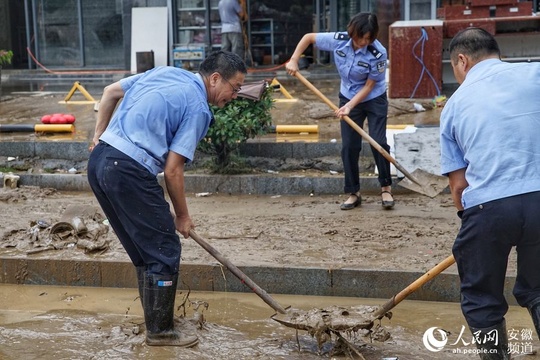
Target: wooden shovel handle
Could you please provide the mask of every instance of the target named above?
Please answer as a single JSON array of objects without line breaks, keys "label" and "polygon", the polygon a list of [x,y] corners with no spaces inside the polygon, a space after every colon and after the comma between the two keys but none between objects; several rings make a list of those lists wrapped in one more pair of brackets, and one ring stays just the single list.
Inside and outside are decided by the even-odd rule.
[{"label": "wooden shovel handle", "polygon": [[403,300],[422,286],[430,280],[434,278],[453,264],[456,262],[452,254],[420,277],[404,289],[390,299],[384,304],[375,312],[374,317],[377,318],[381,317],[387,312],[393,308]]},{"label": "wooden shovel handle", "polygon": [[278,303],[264,290],[255,283],[249,277],[233,264],[218,251],[214,248],[205,240],[200,235],[196,234],[194,230],[190,230],[189,235],[195,241],[222,264],[255,293],[265,302],[276,311],[282,314],[286,314],[286,310]]},{"label": "wooden shovel handle", "polygon": [[[408,178],[413,182],[420,186],[424,186],[418,180],[405,169],[381,146],[348,116],[343,116],[343,119],[364,138],[374,148],[380,153],[399,170]],[[305,85],[324,101],[328,105],[335,111],[339,108],[331,101],[302,75],[297,70],[294,75],[296,77]]]}]

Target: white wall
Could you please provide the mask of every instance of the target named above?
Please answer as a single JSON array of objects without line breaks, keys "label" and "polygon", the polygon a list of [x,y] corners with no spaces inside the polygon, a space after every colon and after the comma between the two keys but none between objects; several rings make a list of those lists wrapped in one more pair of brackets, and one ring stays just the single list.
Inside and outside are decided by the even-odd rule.
[{"label": "white wall", "polygon": [[131,72],[136,73],[136,52],[143,52],[154,51],[154,66],[163,66],[167,65],[168,51],[168,31],[167,27],[168,22],[167,7],[145,7],[141,8],[132,8],[132,26],[131,49]]}]

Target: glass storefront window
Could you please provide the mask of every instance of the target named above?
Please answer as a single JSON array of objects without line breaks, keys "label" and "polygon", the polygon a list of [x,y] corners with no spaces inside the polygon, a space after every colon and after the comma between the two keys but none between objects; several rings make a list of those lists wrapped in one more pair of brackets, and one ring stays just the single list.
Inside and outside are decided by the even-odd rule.
[{"label": "glass storefront window", "polygon": [[114,66],[123,67],[124,61],[124,40],[122,16],[121,4],[122,0],[102,2],[86,1],[82,2],[82,10],[84,22],[83,26],[84,30],[84,43],[85,65],[89,66],[116,67]]},{"label": "glass storefront window", "polygon": [[36,11],[38,42],[39,60],[44,66],[54,66],[75,67],[81,65],[81,58],[80,47],[81,43],[78,20],[78,9],[76,0],[41,0],[36,2]]},{"label": "glass storefront window", "polygon": [[110,67],[124,68],[124,41],[121,6],[121,0],[106,2],[84,2],[80,0],[36,0],[35,11],[38,61],[46,67],[78,68],[83,67]]},{"label": "glass storefront window", "polygon": [[406,20],[422,20],[430,19],[434,18],[434,14],[436,3],[432,0],[410,0],[405,2],[405,7],[409,5],[408,19],[406,15]]}]

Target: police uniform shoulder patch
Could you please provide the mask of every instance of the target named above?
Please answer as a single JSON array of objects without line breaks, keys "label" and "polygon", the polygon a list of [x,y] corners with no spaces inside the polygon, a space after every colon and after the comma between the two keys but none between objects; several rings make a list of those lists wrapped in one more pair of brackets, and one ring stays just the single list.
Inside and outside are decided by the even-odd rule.
[{"label": "police uniform shoulder patch", "polygon": [[345,57],[346,56],[345,52],[341,51],[342,50],[337,50],[336,53],[338,55],[341,57]]},{"label": "police uniform shoulder patch", "polygon": [[350,38],[348,34],[346,33],[342,33],[336,32],[334,36],[334,39],[337,40],[341,40],[348,41]]},{"label": "police uniform shoulder patch", "polygon": [[383,73],[385,71],[386,67],[386,61],[380,61],[378,62],[377,62],[376,66],[377,70],[379,73]]},{"label": "police uniform shoulder patch", "polygon": [[379,59],[383,54],[379,51],[372,45],[368,45],[367,50],[377,59]]}]

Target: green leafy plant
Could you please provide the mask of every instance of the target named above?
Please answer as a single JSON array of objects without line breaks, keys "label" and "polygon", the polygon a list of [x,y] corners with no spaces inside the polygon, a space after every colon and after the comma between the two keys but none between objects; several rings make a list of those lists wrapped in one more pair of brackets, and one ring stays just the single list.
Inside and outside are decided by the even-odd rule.
[{"label": "green leafy plant", "polygon": [[216,173],[241,173],[246,171],[238,154],[239,147],[249,139],[268,133],[272,120],[270,112],[274,105],[272,95],[273,89],[267,86],[264,91],[260,100],[256,101],[240,97],[228,103],[225,107],[221,108],[211,106],[214,113],[215,122],[210,128],[204,140],[199,143],[199,150],[208,154],[214,155],[212,171]]},{"label": "green leafy plant", "polygon": [[17,169],[10,167],[8,167],[0,166],[0,173],[5,173],[16,172],[17,170]]},{"label": "green leafy plant", "polygon": [[0,48],[0,66],[11,64],[13,53],[11,50],[1,50]]}]

